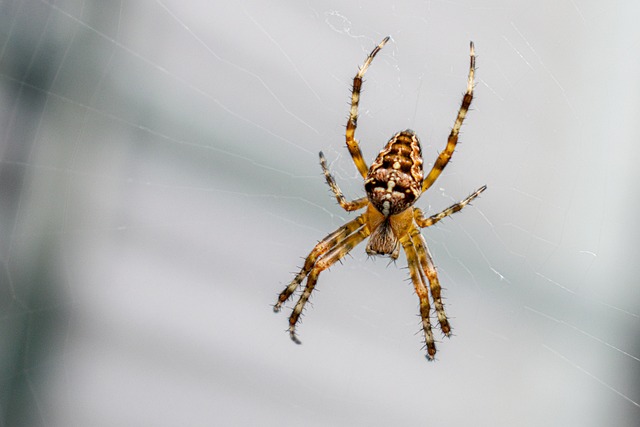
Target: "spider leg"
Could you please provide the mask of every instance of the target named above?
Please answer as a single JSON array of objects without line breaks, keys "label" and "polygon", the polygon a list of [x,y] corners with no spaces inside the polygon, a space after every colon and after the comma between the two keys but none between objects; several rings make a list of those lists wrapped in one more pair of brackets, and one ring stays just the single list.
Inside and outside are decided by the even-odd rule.
[{"label": "spider leg", "polygon": [[433,215],[428,218],[425,218],[423,212],[418,208],[414,208],[414,217],[416,222],[419,227],[424,228],[433,225],[444,218],[463,209],[467,205],[474,199],[480,195],[487,187],[485,185],[463,200],[457,203],[452,205],[439,213]]},{"label": "spider leg", "polygon": [[389,41],[390,37],[386,36],[379,45],[374,48],[354,78],[353,83],[351,101],[351,107],[346,129],[346,144],[356,166],[361,175],[366,178],[368,171],[368,167],[363,157],[357,141],[354,136],[357,125],[358,113],[358,106],[362,83],[362,79],[373,59],[383,46]]},{"label": "spider leg", "polygon": [[429,282],[432,297],[440,326],[442,331],[446,336],[450,336],[451,332],[451,328],[446,315],[441,295],[441,288],[438,277],[436,267],[426,244],[426,242],[418,229],[414,228],[411,232],[411,238],[416,248],[420,262],[420,263]]},{"label": "spider leg", "polygon": [[344,225],[328,235],[314,247],[307,257],[301,270],[292,281],[279,295],[278,300],[274,306],[274,312],[279,312],[283,304],[288,300],[311,270],[318,259],[338,246],[350,235],[355,231],[364,225],[364,216],[362,215]]},{"label": "spider leg", "polygon": [[347,254],[356,246],[369,236],[369,232],[368,227],[364,226],[356,232],[350,235],[340,242],[329,252],[321,256],[310,271],[305,288],[289,318],[289,331],[291,339],[298,344],[301,344],[295,333],[295,328],[301,314],[314,288],[320,273],[328,268]]},{"label": "spider leg", "polygon": [[424,180],[422,186],[422,192],[425,192],[437,179],[449,161],[455,149],[458,139],[459,132],[473,98],[474,79],[475,69],[475,54],[473,41],[470,44],[470,64],[467,89],[462,101],[456,120],[448,138],[448,141],[444,151],[439,155],[431,170]]},{"label": "spider leg", "polygon": [[341,207],[347,211],[352,211],[360,209],[364,207],[368,204],[368,198],[364,197],[348,202],[345,198],[343,194],[329,170],[326,163],[326,159],[321,151],[319,154],[321,166],[323,170],[326,180],[332,191],[335,195],[337,200]]},{"label": "spider leg", "polygon": [[424,272],[421,268],[417,251],[411,236],[407,234],[401,240],[402,245],[406,254],[411,278],[420,301],[420,311],[427,350],[426,359],[433,360],[436,353],[436,348],[430,318],[430,313],[429,292],[425,282]]}]

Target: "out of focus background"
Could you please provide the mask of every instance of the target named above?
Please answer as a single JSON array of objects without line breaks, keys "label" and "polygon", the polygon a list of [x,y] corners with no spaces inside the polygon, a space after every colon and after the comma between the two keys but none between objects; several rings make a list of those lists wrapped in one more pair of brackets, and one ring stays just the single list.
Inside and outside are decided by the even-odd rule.
[{"label": "out of focus background", "polygon": [[[426,1],[371,2],[77,1],[22,0],[0,2],[0,426],[250,425],[273,426],[435,425],[548,426],[640,425],[640,315],[638,199],[640,34],[636,24],[640,4],[632,2]],[[277,316],[270,307],[316,242],[355,215],[340,210],[324,181],[316,153],[323,150],[340,185],[349,199],[364,196],[362,181],[345,149],[344,136],[352,78],[372,48],[386,35],[393,37],[366,73],[357,138],[369,164],[394,132],[410,127],[420,135],[427,167],[444,147],[466,85],[469,40],[475,41],[478,63],[476,96],[452,162],[417,205],[433,215],[486,183],[488,189],[472,206],[423,232],[439,270],[454,331],[452,339],[439,337],[437,361],[425,361],[416,296],[408,277],[404,255],[395,263],[366,257],[363,244],[322,276],[299,330],[302,346],[293,345],[285,331],[292,302]]]}]

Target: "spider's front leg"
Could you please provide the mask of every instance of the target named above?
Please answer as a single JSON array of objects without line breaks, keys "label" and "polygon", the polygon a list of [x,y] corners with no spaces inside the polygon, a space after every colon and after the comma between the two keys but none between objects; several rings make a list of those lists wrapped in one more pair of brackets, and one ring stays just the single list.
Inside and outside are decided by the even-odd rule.
[{"label": "spider's front leg", "polygon": [[283,304],[288,300],[315,265],[317,260],[338,246],[350,235],[355,231],[364,225],[364,217],[361,215],[328,235],[315,246],[306,258],[303,266],[300,271],[292,281],[279,295],[278,300],[274,306],[274,312],[279,312]]},{"label": "spider's front leg", "polygon": [[400,240],[406,254],[410,275],[420,302],[420,310],[427,351],[427,360],[433,360],[436,353],[436,348],[430,318],[430,312],[429,291],[426,285],[426,279],[423,271],[421,268],[417,251],[411,236],[407,233]]},{"label": "spider's front leg", "polygon": [[369,229],[365,226],[349,236],[339,243],[329,252],[319,258],[309,273],[306,285],[304,290],[292,312],[289,319],[289,331],[291,339],[298,344],[302,344],[296,335],[295,330],[296,325],[305,306],[314,288],[320,273],[335,263],[347,254],[356,246],[369,236]]}]

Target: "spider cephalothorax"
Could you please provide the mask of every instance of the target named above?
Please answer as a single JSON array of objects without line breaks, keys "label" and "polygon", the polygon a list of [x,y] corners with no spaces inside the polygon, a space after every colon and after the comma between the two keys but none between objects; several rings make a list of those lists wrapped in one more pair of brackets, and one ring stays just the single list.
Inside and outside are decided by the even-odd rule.
[{"label": "spider cephalothorax", "polygon": [[421,210],[413,206],[420,196],[433,184],[449,161],[457,143],[459,131],[473,98],[473,86],[475,67],[474,45],[470,44],[470,64],[467,89],[445,149],[438,157],[428,175],[424,178],[422,153],[419,141],[415,133],[408,129],[393,136],[368,169],[354,136],[357,123],[359,99],[363,76],[375,56],[388,41],[387,36],[370,54],[354,79],[350,113],[346,131],[346,144],[357,168],[363,178],[366,196],[352,201],[347,201],[327,168],[325,157],[320,151],[320,161],[327,181],[341,206],[349,212],[367,207],[365,212],[327,236],[315,246],[305,260],[304,266],[294,279],[280,294],[274,308],[277,313],[306,277],[306,285],[289,318],[289,332],[292,340],[300,343],[294,331],[304,307],[316,285],[319,274],[339,260],[369,236],[366,252],[371,255],[388,255],[394,259],[398,258],[401,245],[406,254],[411,278],[420,301],[420,309],[427,350],[427,358],[432,360],[436,352],[430,317],[430,293],[441,330],[448,337],[452,331],[444,310],[436,268],[419,228],[425,228],[462,209],[487,188],[482,187],[465,199],[426,219]]}]

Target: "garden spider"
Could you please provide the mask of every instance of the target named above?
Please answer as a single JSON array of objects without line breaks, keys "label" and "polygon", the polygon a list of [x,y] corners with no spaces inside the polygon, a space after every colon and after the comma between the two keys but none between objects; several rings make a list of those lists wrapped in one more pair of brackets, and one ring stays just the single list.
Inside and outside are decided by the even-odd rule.
[{"label": "garden spider", "polygon": [[363,178],[367,196],[351,201],[347,201],[329,171],[323,153],[319,153],[321,166],[327,182],[341,207],[347,211],[354,211],[367,207],[365,212],[327,236],[315,246],[305,260],[304,265],[292,282],[281,292],[273,309],[277,313],[307,277],[306,285],[289,318],[289,333],[292,340],[300,345],[294,329],[315,286],[320,273],[338,261],[369,236],[366,252],[370,255],[389,255],[393,260],[397,259],[401,245],[405,251],[411,278],[420,302],[420,310],[427,351],[426,359],[433,360],[436,352],[430,317],[429,287],[440,327],[445,336],[450,336],[451,330],[443,305],[437,271],[425,241],[419,229],[433,225],[442,219],[462,209],[485,190],[485,185],[465,199],[426,219],[421,209],[412,207],[422,193],[432,186],[450,160],[457,143],[459,131],[473,98],[475,63],[474,44],[470,42],[470,64],[467,87],[460,108],[445,149],[439,156],[427,176],[423,177],[423,162],[420,144],[416,134],[409,129],[395,133],[368,169],[354,134],[357,126],[358,106],[363,76],[375,56],[389,40],[387,36],[370,54],[354,78],[351,99],[351,107],[346,129],[346,144],[356,166]]}]

